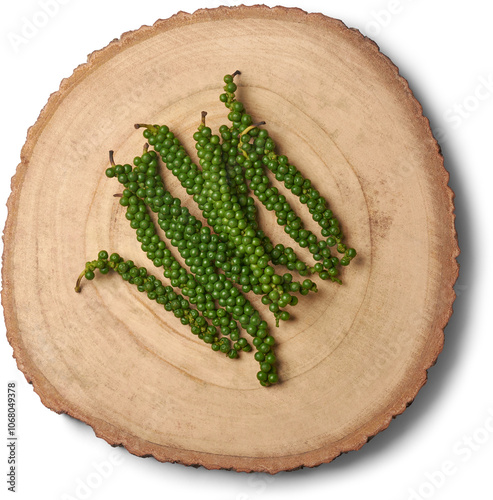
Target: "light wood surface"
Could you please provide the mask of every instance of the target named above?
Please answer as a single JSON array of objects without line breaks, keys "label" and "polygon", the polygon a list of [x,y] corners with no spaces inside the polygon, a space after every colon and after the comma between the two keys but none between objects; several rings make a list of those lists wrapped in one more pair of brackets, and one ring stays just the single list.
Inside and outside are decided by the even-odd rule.
[{"label": "light wood surface", "polygon": [[[8,334],[19,367],[47,407],[89,423],[97,435],[134,453],[189,465],[273,473],[331,461],[342,452],[358,449],[406,408],[415,397],[443,346],[443,330],[452,312],[458,250],[454,226],[453,197],[438,146],[420,106],[396,68],[370,40],[336,20],[296,9],[255,7],[201,10],[192,15],[183,13],[132,32],[91,55],[53,95],[29,133],[12,186],[5,236],[2,297]],[[240,69],[238,94],[256,119],[265,121],[280,150],[324,195],[343,226],[348,243],[359,251],[357,257],[343,273],[343,286],[319,281],[319,293],[301,298],[290,321],[277,330],[264,305],[261,310],[275,332],[281,384],[263,389],[254,377],[258,367],[251,352],[234,361],[214,353],[175,318],[113,274],[84,283],[81,295],[74,292],[75,281],[87,260],[95,259],[100,248],[115,252],[151,269],[115,197],[119,183],[105,177],[109,149],[114,149],[117,162],[131,162],[145,141],[132,125],[137,122],[166,123],[194,154],[192,135],[205,109],[210,127],[227,122],[225,108],[218,100],[224,74]],[[274,241],[289,242],[271,214],[262,211],[262,223]],[[199,211],[168,171],[165,182],[199,216]],[[307,211],[289,197],[312,229],[317,230]]]}]

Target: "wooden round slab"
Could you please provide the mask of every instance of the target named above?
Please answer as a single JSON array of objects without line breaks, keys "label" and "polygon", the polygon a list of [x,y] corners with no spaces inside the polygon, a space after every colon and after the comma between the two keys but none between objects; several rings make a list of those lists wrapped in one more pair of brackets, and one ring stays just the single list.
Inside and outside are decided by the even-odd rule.
[{"label": "wooden round slab", "polygon": [[[96,434],[114,445],[122,444],[133,454],[190,465],[272,473],[329,462],[343,452],[358,449],[406,408],[426,381],[427,371],[442,350],[443,330],[451,314],[458,268],[452,194],[440,152],[421,109],[398,70],[373,42],[334,19],[293,9],[258,6],[196,11],[193,15],[183,13],[127,34],[89,57],[49,100],[29,134],[12,187],[5,236],[2,298],[9,337],[18,365],[48,408],[91,424]],[[214,352],[164,309],[112,274],[84,283],[81,294],[74,293],[75,280],[86,264],[103,248],[151,268],[114,194],[121,191],[117,182],[104,176],[110,148],[119,163],[129,162],[143,150],[144,138],[132,127],[135,122],[167,123],[194,155],[192,134],[200,122],[200,111],[208,110],[207,123],[214,128],[227,121],[225,108],[219,101],[223,75],[241,69],[239,96],[257,120],[263,120],[280,148],[323,194],[342,223],[348,243],[358,249],[358,256],[343,273],[343,286],[321,281],[318,294],[301,297],[290,321],[277,330],[264,305],[260,308],[276,335],[281,383],[269,388],[260,387],[255,376],[258,366],[251,352],[234,361]],[[262,223],[275,242],[289,242],[271,215],[262,210]],[[199,214],[173,176],[164,174],[171,191]],[[308,222],[309,212],[288,196]]]}]

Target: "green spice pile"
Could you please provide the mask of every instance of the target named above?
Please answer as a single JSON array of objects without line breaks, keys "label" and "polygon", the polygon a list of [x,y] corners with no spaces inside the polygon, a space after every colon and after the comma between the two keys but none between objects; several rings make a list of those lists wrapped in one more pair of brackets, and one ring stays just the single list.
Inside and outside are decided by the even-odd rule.
[{"label": "green spice pile", "polygon": [[[193,136],[201,169],[195,164],[168,126],[137,124],[147,141],[142,154],[134,158],[133,164],[115,164],[112,151],[106,177],[117,179],[124,189],[119,203],[126,208],[126,216],[143,250],[156,268],[162,268],[163,275],[171,284],[166,285],[130,260],[126,261],[116,253],[99,252],[97,260],[87,263],[77,282],[75,291],[79,292],[82,278],[93,280],[96,268],[104,275],[111,269],[174,315],[213,350],[235,359],[241,351],[249,352],[253,349],[247,339],[241,336],[243,328],[253,339],[252,343],[256,350],[254,357],[261,365],[256,377],[264,387],[279,382],[274,351],[275,341],[265,322],[246,296],[249,292],[260,295],[262,302],[276,318],[276,325],[290,317],[286,307],[298,304],[297,294],[304,295],[317,291],[316,283],[305,276],[317,274],[320,279],[338,282],[340,266],[347,266],[356,255],[356,250],[347,247],[338,221],[321,195],[285,155],[277,155],[275,143],[261,122],[256,124],[235,96],[238,71],[224,77],[224,92],[219,98],[229,110],[229,125],[222,125],[217,136],[206,124],[206,113],[202,111],[202,121]],[[298,258],[293,248],[274,243],[259,227],[253,194],[267,210],[274,211],[279,225],[301,248],[308,248],[315,262],[312,267]],[[267,169],[304,204],[321,228],[322,240],[305,228],[303,222],[266,174]],[[198,205],[208,225],[202,223],[167,190],[160,168],[160,159]],[[186,266],[177,261],[158,233],[149,211],[156,213],[159,225],[171,245],[177,249]],[[305,278],[297,282],[291,272],[279,274],[274,266],[283,266]],[[341,258],[331,253],[334,246]]]}]

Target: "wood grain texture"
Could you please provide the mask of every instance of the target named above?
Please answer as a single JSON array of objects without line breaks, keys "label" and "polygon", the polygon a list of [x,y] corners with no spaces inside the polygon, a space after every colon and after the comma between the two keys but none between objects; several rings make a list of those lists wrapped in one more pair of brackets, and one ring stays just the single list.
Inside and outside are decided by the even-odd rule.
[{"label": "wood grain texture", "polygon": [[[343,452],[358,449],[380,431],[414,399],[443,346],[443,330],[451,314],[458,269],[452,195],[440,151],[421,108],[395,66],[372,41],[334,19],[296,9],[241,6],[182,13],[125,35],[93,54],[53,94],[29,133],[12,186],[4,238],[2,299],[8,335],[18,365],[46,407],[84,421],[112,445],[123,445],[133,454],[190,465],[272,473],[329,462]],[[343,273],[344,284],[319,283],[320,293],[301,298],[292,319],[275,332],[281,384],[266,389],[254,379],[258,365],[250,352],[234,362],[214,353],[160,306],[149,301],[117,276],[109,275],[84,284],[81,295],[73,292],[74,282],[85,263],[104,247],[151,269],[114,195],[119,183],[104,176],[109,150],[114,148],[117,162],[130,162],[141,150],[144,138],[132,127],[135,122],[167,123],[193,153],[192,135],[205,108],[212,128],[226,122],[225,109],[218,99],[223,74],[241,69],[239,96],[259,121],[264,119],[281,152],[316,184],[342,222],[348,242],[358,250],[358,256]],[[271,216],[262,211],[262,223],[275,241],[288,241]],[[183,189],[167,174],[166,183],[199,216]],[[308,221],[310,215],[294,202]]]}]

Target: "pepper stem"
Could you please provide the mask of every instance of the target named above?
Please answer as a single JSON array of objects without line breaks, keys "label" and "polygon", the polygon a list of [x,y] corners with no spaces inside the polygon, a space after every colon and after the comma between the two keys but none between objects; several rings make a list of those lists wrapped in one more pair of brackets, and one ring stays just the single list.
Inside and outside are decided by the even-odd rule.
[{"label": "pepper stem", "polygon": [[136,129],[143,128],[147,128],[153,134],[155,134],[159,131],[153,125],[147,124],[134,124],[134,128]]},{"label": "pepper stem", "polygon": [[231,76],[234,78],[236,76],[241,74],[242,73],[238,70],[236,70]]},{"label": "pepper stem", "polygon": [[86,270],[84,270],[79,276],[76,283],[75,290],[76,293],[80,293],[81,291],[81,282],[84,276],[85,276]]},{"label": "pepper stem", "polygon": [[115,165],[114,156],[114,152],[115,151],[111,150],[109,152],[109,160],[112,167],[116,166]]},{"label": "pepper stem", "polygon": [[207,115],[207,112],[206,111],[202,111],[201,114],[201,123],[204,127],[206,123],[205,119]]},{"label": "pepper stem", "polygon": [[239,135],[239,137],[241,137],[249,132],[253,129],[262,125],[264,125],[267,123],[264,121],[262,121],[251,125],[243,130]]}]

